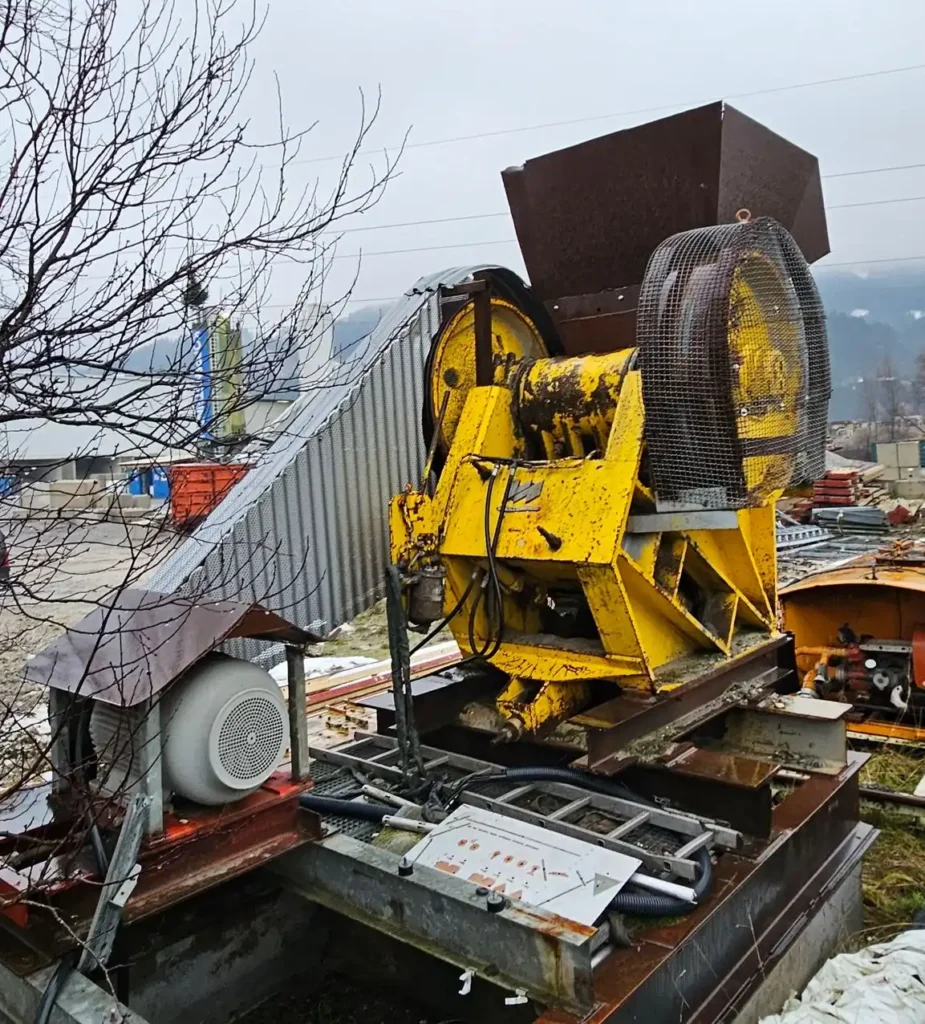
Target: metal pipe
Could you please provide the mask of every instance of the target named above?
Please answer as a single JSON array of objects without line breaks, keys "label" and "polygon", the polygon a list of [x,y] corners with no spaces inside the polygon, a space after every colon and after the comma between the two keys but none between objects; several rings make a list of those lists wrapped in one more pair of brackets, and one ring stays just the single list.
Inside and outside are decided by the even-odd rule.
[{"label": "metal pipe", "polygon": [[601,946],[592,956],[591,961],[591,966],[592,970],[601,964],[614,951],[612,946],[608,944]]},{"label": "metal pipe", "polygon": [[637,872],[630,878],[630,882],[642,888],[686,901],[692,904],[697,904],[697,894],[693,888],[681,885],[644,874],[645,873]]},{"label": "metal pipe", "polygon": [[862,798],[872,802],[892,804],[925,810],[925,797],[910,794],[878,789],[865,786],[859,786],[859,793]]},{"label": "metal pipe", "polygon": [[287,645],[285,649],[287,669],[288,694],[287,698],[290,729],[291,779],[297,783],[305,781],[310,776],[306,705],[306,684],[304,662],[304,652],[301,647]]},{"label": "metal pipe", "polygon": [[394,815],[384,815],[382,818],[382,826],[422,834],[428,834],[436,827],[435,824],[415,819],[406,818]]},{"label": "metal pipe", "polygon": [[405,799],[391,792],[365,783],[360,789],[363,794],[381,802],[391,804],[400,808],[418,808],[420,805]]}]

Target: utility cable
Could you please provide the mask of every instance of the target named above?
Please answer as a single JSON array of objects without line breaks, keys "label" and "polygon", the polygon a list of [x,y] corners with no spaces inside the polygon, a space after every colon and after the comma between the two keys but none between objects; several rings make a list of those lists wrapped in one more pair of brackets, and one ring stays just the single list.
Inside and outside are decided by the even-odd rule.
[{"label": "utility cable", "polygon": [[[449,137],[411,142],[407,142],[400,146],[382,147],[376,150],[362,150],[356,155],[369,155],[401,150],[405,151],[529,132],[653,113],[680,108],[686,109],[724,100],[737,100],[849,82],[925,70],[925,64],[911,65],[813,80],[724,95],[719,101],[716,97],[693,102],[687,96],[675,102],[602,114]],[[294,160],[291,164],[308,164],[344,160],[343,153],[335,155]]]}]

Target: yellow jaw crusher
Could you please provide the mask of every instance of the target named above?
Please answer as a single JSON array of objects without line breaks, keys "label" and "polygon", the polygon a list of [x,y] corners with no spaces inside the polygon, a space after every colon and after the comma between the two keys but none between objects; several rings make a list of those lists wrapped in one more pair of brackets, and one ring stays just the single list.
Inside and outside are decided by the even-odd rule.
[{"label": "yellow jaw crusher", "polygon": [[778,630],[774,503],[785,487],[820,474],[829,383],[823,316],[807,263],[792,237],[777,221],[740,211],[738,221],[676,233],[653,249],[639,289],[634,346],[554,357],[536,322],[518,305],[493,293],[489,274],[474,280],[434,340],[425,386],[435,427],[427,484],[394,497],[390,508],[391,554],[406,580],[411,623],[446,621],[465,655],[485,660],[507,677],[495,701],[504,721],[501,739],[539,733],[622,688],[659,692],[672,686],[666,666],[699,650],[729,655],[746,642],[755,643]]}]

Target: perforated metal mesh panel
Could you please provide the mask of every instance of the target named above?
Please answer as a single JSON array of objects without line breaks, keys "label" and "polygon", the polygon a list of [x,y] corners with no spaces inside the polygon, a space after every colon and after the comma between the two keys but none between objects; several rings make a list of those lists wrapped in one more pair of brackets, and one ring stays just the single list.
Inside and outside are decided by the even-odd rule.
[{"label": "perforated metal mesh panel", "polygon": [[[354,778],[341,767],[315,760],[311,763],[311,774],[314,785],[312,790],[316,795],[343,798],[355,792],[358,784]],[[381,827],[378,823],[342,815],[323,814],[322,819],[326,833],[339,832],[364,842],[371,842],[380,831]]]},{"label": "perforated metal mesh panel", "polygon": [[230,777],[241,782],[261,782],[279,763],[285,740],[285,724],[279,706],[267,696],[253,693],[244,697],[229,710],[222,722],[217,741],[217,754],[221,766]]},{"label": "perforated metal mesh panel", "polygon": [[771,218],[753,220],[678,233],[662,242],[651,256],[640,292],[637,327],[646,414],[646,439],[651,477],[661,508],[739,508],[759,504],[775,490],[822,475],[828,400],[831,387],[823,306],[806,262],[790,234]]}]

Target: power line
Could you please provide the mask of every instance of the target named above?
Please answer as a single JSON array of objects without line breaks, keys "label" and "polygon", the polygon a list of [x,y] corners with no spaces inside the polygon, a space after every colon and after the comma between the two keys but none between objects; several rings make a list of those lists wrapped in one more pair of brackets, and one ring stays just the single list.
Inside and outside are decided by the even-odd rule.
[{"label": "power line", "polygon": [[[361,150],[357,155],[367,155],[380,152],[417,149],[554,128],[651,113],[667,110],[700,106],[717,101],[715,97],[693,103],[686,99],[672,103],[584,117],[451,137],[407,143],[402,146],[385,147],[380,150]],[[925,64],[907,66],[842,76],[730,94],[724,97],[730,99],[743,99],[828,85],[925,70]],[[310,164],[344,159],[343,153],[331,156],[310,158],[290,162],[294,164]]]},{"label": "power line", "polygon": [[[318,237],[328,237],[382,230],[391,230],[409,227],[426,226],[510,217],[510,210],[414,220],[381,224],[332,229],[330,235]],[[872,168],[823,175],[822,178],[832,178],[864,175],[911,169],[925,168],[925,162],[917,164]],[[894,199],[869,201],[865,202],[826,206],[829,210],[871,205],[918,201],[924,197],[910,197]],[[163,251],[186,251],[186,247],[172,246]],[[218,244],[215,240],[209,244]],[[417,251],[415,250],[398,250],[402,251]]]},{"label": "power line", "polygon": [[[517,243],[517,238],[507,238],[461,243],[456,243],[365,252],[358,252],[346,254],[332,254],[329,259],[357,259],[450,249],[475,247]],[[925,201],[925,196],[912,196],[845,204],[839,204],[825,207],[827,211],[835,210],[911,202]],[[495,214],[473,215],[462,219],[475,219],[476,216],[489,217],[506,216],[506,212]],[[409,226],[429,222],[408,222]],[[439,219],[429,223],[439,223],[444,219]],[[401,227],[405,224],[395,224],[391,227]],[[449,221],[457,218],[445,218]]]},{"label": "power line", "polygon": [[876,264],[903,262],[920,261],[925,260],[925,255],[887,258],[878,258],[865,260],[829,263],[812,268],[817,271],[822,271],[832,268],[850,266],[864,266]]},{"label": "power line", "polygon": [[[900,262],[925,261],[925,255],[887,258],[879,258],[841,262],[834,262],[812,267],[813,273],[830,269],[847,267]],[[370,304],[395,302],[407,296],[405,294],[385,297],[351,297],[338,301],[349,303],[363,303]],[[288,308],[292,304],[280,303],[264,304],[260,308]]]},{"label": "power line", "polygon": [[329,259],[363,259],[371,257],[386,256],[409,253],[425,252],[449,249],[469,248],[505,244],[517,244],[517,238],[500,239],[460,243],[455,243],[377,251],[342,254],[332,254]]},{"label": "power line", "polygon": [[825,210],[831,210],[894,204],[909,202],[913,202],[925,200],[925,196],[914,196],[889,199],[877,200],[827,206]]},{"label": "power line", "polygon": [[[336,230],[337,235],[382,230],[389,230],[415,226],[424,226],[498,218],[511,216],[509,210],[438,218],[433,218],[384,224],[352,227]],[[821,175],[824,179],[880,173],[903,170],[925,168],[925,162],[917,164],[872,168]],[[924,197],[910,197],[906,198],[883,200],[849,204],[829,205],[827,209],[840,209],[861,206],[913,201],[917,201]]]},{"label": "power line", "polygon": [[898,165],[869,169],[831,173],[822,175],[822,179],[827,179],[862,175],[875,173],[899,171],[913,169],[918,169],[925,167],[925,163],[915,163],[917,164]]},{"label": "power line", "polygon": [[464,215],[451,217],[436,218],[359,227],[336,229],[335,233],[343,234],[379,230],[384,230],[415,226],[420,226],[495,218],[510,216],[510,212],[506,210],[491,213]]},{"label": "power line", "polygon": [[[511,244],[517,244],[518,240],[512,236],[507,238],[400,248],[390,250],[362,251],[350,253],[332,253],[327,255],[327,259],[360,259],[445,250],[449,250]],[[378,226],[384,229],[497,217],[510,216],[508,211],[450,218],[439,218],[428,220],[403,222]],[[826,211],[912,202],[925,201],[925,196],[912,196],[827,206]],[[105,277],[85,277],[84,280],[111,280]]]}]

